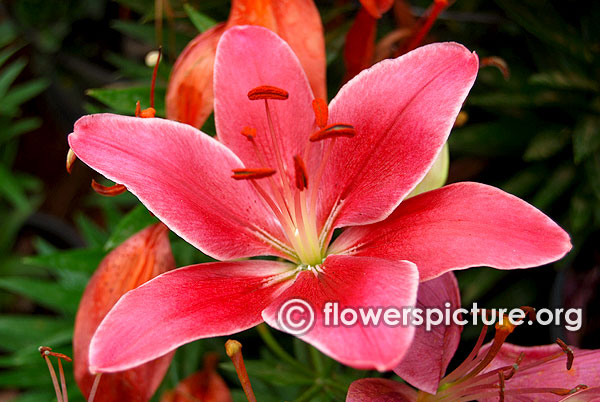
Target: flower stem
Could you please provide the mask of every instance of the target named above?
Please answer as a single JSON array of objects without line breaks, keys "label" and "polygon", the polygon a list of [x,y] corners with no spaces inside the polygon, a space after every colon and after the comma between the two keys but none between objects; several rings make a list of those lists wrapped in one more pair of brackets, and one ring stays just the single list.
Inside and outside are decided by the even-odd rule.
[{"label": "flower stem", "polygon": [[278,343],[271,333],[266,325],[263,323],[257,326],[258,332],[263,341],[275,355],[295,368],[312,377],[314,374],[300,363],[293,357],[286,352]]}]

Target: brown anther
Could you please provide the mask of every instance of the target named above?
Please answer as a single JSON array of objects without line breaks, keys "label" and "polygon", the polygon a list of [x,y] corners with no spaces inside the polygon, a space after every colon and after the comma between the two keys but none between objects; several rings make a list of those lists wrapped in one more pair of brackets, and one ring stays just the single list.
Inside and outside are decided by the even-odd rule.
[{"label": "brown anther", "polygon": [[43,346],[39,346],[41,347],[38,347],[38,351],[39,351],[42,357],[44,357],[48,355],[52,350],[50,347]]},{"label": "brown anther", "polygon": [[331,124],[312,134],[309,138],[310,142],[314,142],[330,138],[339,137],[347,137],[351,138],[356,135],[356,131],[352,125],[344,124]]},{"label": "brown anther", "polygon": [[326,127],[328,119],[328,107],[327,103],[324,99],[320,98],[315,98],[312,102],[312,106],[315,116],[315,120],[318,127],[322,129]]},{"label": "brown anther", "polygon": [[250,100],[270,99],[277,100],[286,100],[289,96],[288,92],[280,88],[272,86],[264,85],[255,88],[249,91],[247,95]]},{"label": "brown anther", "polygon": [[110,197],[119,195],[123,193],[127,190],[125,186],[121,184],[116,184],[112,186],[105,186],[100,184],[93,179],[92,180],[91,185],[95,192],[101,195],[106,196],[110,196]]},{"label": "brown anther", "polygon": [[76,155],[75,154],[71,148],[70,147],[67,154],[66,163],[66,169],[69,174],[71,174],[72,168],[72,166],[77,159]]},{"label": "brown anther", "polygon": [[500,371],[499,373],[498,371],[499,379],[499,402],[503,402],[504,400],[505,384],[505,380],[504,375],[502,371]]},{"label": "brown anther", "polygon": [[256,136],[256,129],[251,127],[246,126],[241,130],[241,134],[246,137],[249,141],[252,141]]},{"label": "brown anther", "polygon": [[495,56],[485,57],[480,60],[480,68],[488,67],[489,66],[496,67],[502,74],[505,80],[508,80],[510,77],[510,71],[508,65],[505,60],[499,57]]},{"label": "brown anther", "polygon": [[536,309],[532,307],[528,306],[521,306],[520,309],[526,313],[527,318],[533,322],[536,322]]},{"label": "brown anther", "polygon": [[231,177],[236,180],[247,180],[265,178],[271,176],[277,172],[273,169],[265,168],[240,168],[238,169],[232,169],[233,174]]},{"label": "brown anther", "polygon": [[301,192],[308,187],[308,177],[306,167],[304,162],[299,155],[296,155],[292,158],[294,159],[295,173],[296,186]]},{"label": "brown anther", "polygon": [[557,337],[556,342],[567,355],[567,362],[566,366],[567,370],[571,370],[574,359],[574,353],[572,349],[564,342],[559,338],[558,339]]}]

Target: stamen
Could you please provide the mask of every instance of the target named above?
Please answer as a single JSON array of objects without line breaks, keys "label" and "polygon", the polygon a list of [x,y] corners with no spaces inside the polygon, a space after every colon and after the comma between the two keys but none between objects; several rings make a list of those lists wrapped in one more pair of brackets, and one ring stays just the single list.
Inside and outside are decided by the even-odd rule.
[{"label": "stamen", "polygon": [[498,374],[499,376],[499,402],[504,402],[505,381],[504,375],[502,371],[501,370]]},{"label": "stamen", "polygon": [[77,159],[77,158],[74,152],[70,147],[67,154],[66,163],[66,169],[69,174],[71,174],[72,168],[72,166]]},{"label": "stamen", "polygon": [[574,354],[572,349],[565,343],[559,338],[558,339],[557,337],[556,342],[567,355],[567,362],[566,366],[567,370],[571,370],[574,359]]},{"label": "stamen", "polygon": [[315,120],[318,127],[322,129],[326,127],[328,119],[328,108],[327,103],[324,99],[320,98],[316,98],[312,101],[312,105],[315,116]]},{"label": "stamen", "polygon": [[351,138],[356,135],[356,131],[352,125],[346,124],[331,124],[312,134],[309,138],[310,142],[314,142],[330,138],[342,137],[347,137]]},{"label": "stamen", "polygon": [[228,340],[225,345],[226,354],[229,356],[233,363],[237,374],[247,398],[249,402],[256,402],[256,398],[253,392],[249,377],[248,376],[241,351],[242,347],[241,343],[235,340]]},{"label": "stamen", "polygon": [[63,399],[61,389],[60,389],[54,368],[48,356],[50,355],[52,349],[41,345],[38,349],[42,357],[46,362],[49,369],[50,374],[55,391],[56,396],[57,398],[57,402],[64,402]]},{"label": "stamen", "polygon": [[93,402],[95,397],[102,374],[103,373],[97,373],[94,379],[94,382],[93,382],[87,402]]},{"label": "stamen", "polygon": [[276,173],[275,169],[265,168],[241,168],[237,169],[232,169],[233,174],[231,177],[236,180],[247,180],[258,179],[262,178],[269,177]]},{"label": "stamen", "polygon": [[[151,83],[150,104],[150,108],[145,110],[153,109],[152,110],[155,114],[154,105],[154,100],[155,86],[157,75],[158,67],[160,62],[162,51],[162,46],[159,46],[157,58],[156,62],[154,66],[152,79]],[[140,116],[143,117],[147,117],[145,116]],[[151,116],[154,117],[154,115]]]},{"label": "stamen", "polygon": [[486,67],[490,66],[495,67],[501,72],[505,80],[509,81],[510,75],[510,71],[508,65],[505,60],[499,57],[495,56],[485,57],[480,60],[480,69]]},{"label": "stamen", "polygon": [[270,99],[279,100],[287,100],[289,96],[288,92],[280,88],[272,86],[264,85],[255,88],[249,91],[247,95],[250,100]]},{"label": "stamen", "polygon": [[244,136],[250,141],[252,141],[256,136],[256,129],[251,127],[246,126],[242,129],[241,134]]},{"label": "stamen", "polygon": [[428,9],[426,17],[422,17],[412,36],[402,50],[403,50],[400,54],[406,53],[418,47],[428,33],[441,12],[451,4],[448,0],[434,0],[432,5]]},{"label": "stamen", "polygon": [[120,184],[116,184],[112,186],[105,186],[100,184],[93,179],[92,180],[91,185],[95,192],[101,195],[111,197],[119,195],[125,192],[128,189],[124,185]]},{"label": "stamen", "polygon": [[508,380],[514,376],[519,368],[519,367],[525,356],[525,352],[521,352],[518,357],[514,364],[511,367],[509,374],[505,376],[505,380]]},{"label": "stamen", "polygon": [[306,167],[304,162],[298,154],[293,157],[294,161],[295,169],[296,186],[301,192],[308,187],[308,177]]}]

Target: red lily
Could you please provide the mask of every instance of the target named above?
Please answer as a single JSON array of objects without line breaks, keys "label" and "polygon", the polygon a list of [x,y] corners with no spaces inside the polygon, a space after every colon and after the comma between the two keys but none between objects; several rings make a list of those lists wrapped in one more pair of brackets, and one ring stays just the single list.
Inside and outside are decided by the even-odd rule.
[{"label": "red lily", "polygon": [[[90,342],[95,331],[102,320],[123,294],[156,276],[176,267],[170,248],[167,227],[160,222],[136,234],[128,239],[104,258],[88,284],[81,300],[76,319],[73,343],[75,379],[83,394],[88,398],[96,376],[90,372],[88,357]],[[123,372],[103,375],[99,381],[95,402],[122,400],[143,402],[150,399],[160,384],[171,362],[172,353],[140,366]]]},{"label": "red lily", "polygon": [[221,36],[227,29],[237,25],[256,25],[265,27],[276,33],[288,43],[294,51],[307,74],[313,92],[319,97],[326,98],[325,71],[326,67],[323,29],[319,13],[312,0],[293,0],[284,2],[271,0],[233,0],[228,21],[218,25],[199,35],[188,44],[177,60],[173,68],[168,86],[166,98],[167,118],[189,124],[199,129],[213,110],[213,71],[216,48]]},{"label": "red lily", "polygon": [[[419,280],[433,279],[451,270],[483,265],[506,269],[544,264],[562,257],[571,247],[568,235],[545,215],[523,201],[496,188],[474,183],[459,183],[415,196],[401,203],[426,174],[442,148],[478,70],[477,56],[455,43],[428,45],[394,60],[383,61],[347,83],[328,107],[323,100],[314,100],[308,81],[292,49],[272,32],[260,27],[234,27],[222,36],[215,58],[215,117],[218,141],[185,124],[159,119],[138,119],[107,114],[82,117],[69,137],[70,146],[82,161],[130,190],[172,230],[209,255],[224,261],[265,254],[280,257],[286,262],[270,260],[227,261],[185,267],[160,276],[122,297],[98,329],[91,344],[90,359],[94,370],[112,372],[134,367],[195,339],[230,334],[252,327],[263,321],[282,329],[276,315],[281,304],[297,296],[312,304],[316,311],[315,327],[299,337],[343,363],[359,368],[391,369],[401,361],[413,337],[413,327],[323,327],[322,316],[324,301],[337,301],[346,306],[414,306]],[[347,227],[334,243],[329,245],[334,229]]]}]

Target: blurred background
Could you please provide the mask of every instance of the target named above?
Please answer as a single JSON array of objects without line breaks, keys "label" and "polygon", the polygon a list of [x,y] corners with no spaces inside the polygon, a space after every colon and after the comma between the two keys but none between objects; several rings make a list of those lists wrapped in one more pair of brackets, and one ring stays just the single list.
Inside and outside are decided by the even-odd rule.
[{"label": "blurred background", "polygon": [[[227,1],[133,0],[3,0],[0,9],[0,400],[45,401],[54,399],[49,373],[36,348],[43,344],[70,355],[74,316],[88,279],[108,251],[153,220],[130,193],[109,199],[96,194],[90,189],[91,178],[101,179],[83,164],[76,164],[70,176],[65,170],[66,138],[81,115],[103,111],[133,115],[137,99],[147,108],[153,67],[146,64],[146,56],[162,43],[163,55],[156,82],[156,115],[165,115],[164,99],[170,71],[177,56],[192,38],[228,17],[230,5]],[[573,333],[561,327],[535,325],[517,330],[509,341],[525,345],[548,344],[558,336],[571,344],[587,348],[600,348],[600,60],[600,2],[458,0],[440,14],[425,41],[459,41],[481,57],[498,57],[508,65],[509,77],[495,67],[483,67],[463,110],[468,121],[451,132],[449,182],[472,180],[497,186],[528,201],[553,218],[570,233],[574,247],[567,257],[552,265],[527,270],[501,271],[483,267],[457,273],[464,307],[474,302],[488,308],[509,308],[517,306],[583,308],[583,328]],[[329,98],[333,97],[345,80],[344,50],[346,35],[361,6],[358,1],[317,1],[325,31]],[[293,382],[293,374],[273,370],[273,357],[253,330],[240,335],[246,357],[257,361],[248,368],[260,400],[278,400],[301,393],[303,387]],[[414,23],[430,7],[430,1],[400,0],[377,21],[377,52],[392,53],[395,49],[389,35]],[[208,350],[224,355],[223,338],[195,342],[179,350],[160,390],[169,389],[202,366],[202,357]],[[172,247],[178,266],[210,260],[172,234]],[[235,391],[234,400],[244,400],[231,365],[221,363],[220,372]],[[466,327],[458,354],[465,357],[481,328]],[[287,350],[303,353],[297,339],[277,333],[277,338]],[[330,364],[337,374],[348,381],[368,374]],[[68,372],[71,400],[84,400]],[[203,130],[215,134],[210,118]]]}]

